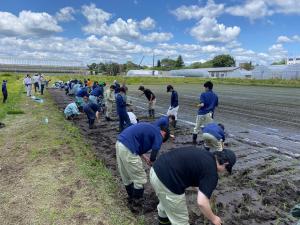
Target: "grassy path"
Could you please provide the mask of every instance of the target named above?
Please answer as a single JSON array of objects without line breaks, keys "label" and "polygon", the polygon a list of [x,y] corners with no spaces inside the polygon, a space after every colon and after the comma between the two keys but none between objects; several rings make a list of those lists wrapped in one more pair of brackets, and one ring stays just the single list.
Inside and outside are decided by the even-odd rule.
[{"label": "grassy path", "polygon": [[[78,129],[65,119],[47,95],[43,104],[34,102],[23,94],[17,106],[25,112],[19,115],[7,115],[4,121],[7,127],[0,129],[0,220],[2,225],[9,224],[93,224],[97,225],[110,224],[120,225],[133,224],[142,224],[136,220],[124,205],[118,200],[117,185],[110,173],[100,162],[95,159],[90,146],[80,135]],[[49,121],[48,125],[43,123],[46,116]]]}]

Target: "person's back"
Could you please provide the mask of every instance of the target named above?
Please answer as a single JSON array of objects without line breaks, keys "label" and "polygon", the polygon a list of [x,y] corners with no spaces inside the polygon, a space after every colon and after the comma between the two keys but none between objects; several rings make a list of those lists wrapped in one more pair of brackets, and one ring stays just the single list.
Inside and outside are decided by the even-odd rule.
[{"label": "person's back", "polygon": [[214,136],[217,140],[221,140],[221,138],[224,142],[225,138],[225,134],[223,129],[216,123],[208,123],[210,124],[206,124],[203,129],[203,133],[208,133]]},{"label": "person's back", "polygon": [[116,98],[117,112],[120,113],[126,112],[126,101],[125,96],[120,93],[118,93]]},{"label": "person's back", "polygon": [[213,113],[215,109],[218,105],[218,96],[211,90],[201,93],[200,100],[202,104],[203,102],[204,106],[200,107],[199,112],[198,114],[201,115],[208,114],[206,113],[212,112]]},{"label": "person's back", "polygon": [[157,127],[152,124],[143,122],[131,126],[127,128],[120,134],[119,135],[117,139],[119,141],[123,144],[133,153],[139,155],[143,154],[150,150],[150,149],[158,151],[163,141],[163,139],[160,132],[160,128]]},{"label": "person's back", "polygon": [[218,181],[217,169],[215,159],[212,153],[196,148],[187,147],[174,150],[164,154],[159,157],[154,164],[153,167],[158,177],[167,188],[171,191],[176,194],[183,194],[186,188],[194,186],[195,187],[200,185],[203,193],[209,198],[212,193],[210,192],[205,193],[209,185],[209,190],[214,190],[217,185]]},{"label": "person's back", "polygon": [[163,126],[164,127],[169,127],[169,117],[167,116],[163,116],[153,122],[153,124],[159,127]]}]

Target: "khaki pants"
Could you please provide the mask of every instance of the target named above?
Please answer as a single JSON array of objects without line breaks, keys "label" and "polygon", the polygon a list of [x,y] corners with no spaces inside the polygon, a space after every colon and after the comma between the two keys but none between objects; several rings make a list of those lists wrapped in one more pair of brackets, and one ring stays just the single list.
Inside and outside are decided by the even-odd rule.
[{"label": "khaki pants", "polygon": [[105,104],[106,104],[106,112],[105,116],[109,118],[111,117],[112,113],[113,103],[107,101]]},{"label": "khaki pants", "polygon": [[151,102],[149,101],[148,109],[150,110],[155,109],[156,102],[156,98]]},{"label": "khaki pants", "polygon": [[168,117],[170,115],[174,115],[175,116],[175,120],[177,120],[178,110],[179,110],[179,106],[175,107],[176,108],[171,109],[171,106],[170,106],[167,112]]},{"label": "khaki pants", "polygon": [[207,148],[208,146],[211,150],[222,151],[223,149],[223,142],[219,140],[215,137],[212,135],[208,133],[203,133],[202,137],[204,141],[204,144]]},{"label": "khaki pants", "polygon": [[204,115],[198,115],[196,119],[196,125],[193,131],[193,134],[198,134],[200,129],[200,128],[204,127],[205,124],[213,122],[212,115],[212,113],[208,113]]},{"label": "khaki pants", "polygon": [[157,207],[158,211],[158,215],[165,218],[168,217],[172,225],[189,225],[189,221],[188,210],[187,208],[185,194],[179,195],[173,193],[167,188],[165,186],[159,179],[156,174],[153,168],[151,168],[150,171],[150,182],[154,189],[157,196],[159,200],[159,203]]},{"label": "khaki pants", "polygon": [[26,85],[26,88],[27,96],[31,96],[32,87],[31,83],[30,85]]},{"label": "khaki pants", "polygon": [[140,156],[131,153],[129,149],[120,142],[118,140],[116,143],[116,153],[118,168],[124,185],[126,186],[132,183],[134,183],[134,188],[139,189],[143,188],[143,185],[147,182],[147,178],[145,170],[144,170],[142,161],[140,157]]}]

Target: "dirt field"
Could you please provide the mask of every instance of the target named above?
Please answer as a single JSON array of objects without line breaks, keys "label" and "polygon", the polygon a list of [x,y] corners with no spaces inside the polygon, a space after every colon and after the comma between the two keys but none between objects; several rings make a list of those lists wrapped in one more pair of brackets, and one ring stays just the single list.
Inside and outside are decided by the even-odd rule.
[{"label": "dirt field", "polygon": [[[216,115],[222,121],[229,132],[226,145],[237,153],[238,159],[233,176],[227,177],[221,177],[212,201],[214,211],[223,218],[224,224],[238,225],[243,224],[247,225],[262,224],[266,225],[277,224],[292,225],[295,220],[289,215],[289,211],[293,205],[300,201],[300,181],[299,146],[297,128],[299,131],[299,106],[296,102],[300,95],[299,89],[278,89],[275,95],[267,91],[235,86],[217,87],[220,98],[220,107]],[[97,157],[102,160],[115,176],[119,177],[116,167],[115,152],[114,146],[117,134],[118,121],[108,123],[102,120],[95,130],[89,130],[86,117],[82,115],[80,119],[73,122],[81,128],[82,133],[93,146]],[[191,138],[190,131],[196,112],[193,105],[197,100],[198,93],[192,94],[193,85],[180,87],[180,129],[175,130],[176,139],[163,145],[162,152],[168,151],[174,147],[190,145]],[[146,200],[143,209],[136,209],[129,206],[133,212],[139,215],[144,214],[146,224],[155,224],[157,199],[149,184],[147,183],[145,196]],[[190,215],[190,222],[195,225],[202,224],[210,224],[204,220],[196,204],[196,193],[190,190],[186,191]],[[162,87],[156,86],[152,88],[158,97],[158,111],[164,113],[168,107],[169,97],[164,90],[158,91]],[[61,112],[72,99],[64,94],[62,90],[52,89],[51,93]],[[139,98],[136,91],[130,91],[131,100],[137,105],[136,114],[145,122],[144,116],[145,98]],[[120,190],[123,194],[125,203],[125,191],[120,182]],[[136,86],[129,86],[129,90],[137,90]],[[289,99],[294,100],[285,102]]]}]

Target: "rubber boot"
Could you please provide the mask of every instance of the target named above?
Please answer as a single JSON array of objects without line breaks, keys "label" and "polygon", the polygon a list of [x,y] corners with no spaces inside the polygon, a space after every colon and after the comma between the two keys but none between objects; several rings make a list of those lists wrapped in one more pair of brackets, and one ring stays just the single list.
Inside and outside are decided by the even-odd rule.
[{"label": "rubber boot", "polygon": [[143,198],[144,190],[144,188],[138,189],[137,189],[133,187],[132,193],[132,197],[135,199],[139,199]]},{"label": "rubber boot", "polygon": [[192,138],[193,140],[192,144],[193,143],[195,146],[197,143],[197,134],[193,134]]},{"label": "rubber boot", "polygon": [[148,110],[149,116],[150,119],[152,116],[152,110]]},{"label": "rubber boot", "polygon": [[128,202],[130,203],[132,201],[133,197],[133,191],[134,187],[133,183],[130,184],[125,186],[126,191],[128,195]]},{"label": "rubber boot", "polygon": [[177,121],[176,119],[173,123],[173,127],[176,128],[177,122]]},{"label": "rubber boot", "polygon": [[89,119],[89,129],[95,129],[96,127],[94,125],[95,120],[93,119]]},{"label": "rubber boot", "polygon": [[152,117],[155,118],[155,111],[156,110],[152,109]]},{"label": "rubber boot", "polygon": [[169,219],[167,218],[169,217],[162,217],[158,216],[158,221],[159,221],[158,225],[170,225],[171,223]]}]

